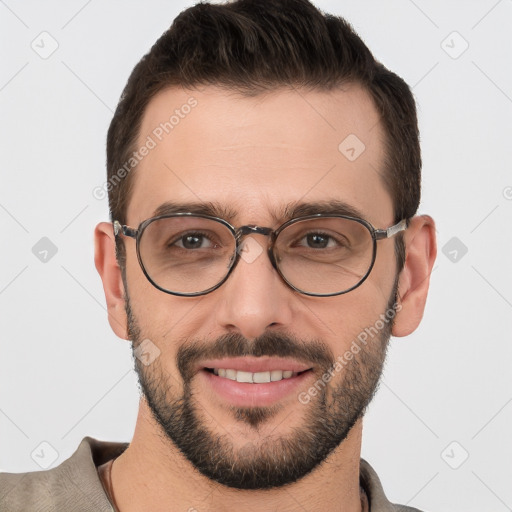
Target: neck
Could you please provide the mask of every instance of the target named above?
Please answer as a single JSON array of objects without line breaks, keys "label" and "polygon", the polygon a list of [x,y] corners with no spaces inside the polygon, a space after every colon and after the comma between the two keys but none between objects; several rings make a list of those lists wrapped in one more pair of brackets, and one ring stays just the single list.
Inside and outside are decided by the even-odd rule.
[{"label": "neck", "polygon": [[122,455],[117,458],[112,470],[112,484],[115,501],[120,512],[132,512],[149,509],[155,512],[199,511],[204,512],[227,512],[233,510],[250,510],[254,512],[261,512],[275,509],[284,512],[308,510],[321,510],[325,512],[361,512],[361,504],[359,479],[362,421],[358,421],[342,444],[316,469],[297,482],[281,488],[266,490],[246,490],[232,489],[212,481],[199,473],[164,434],[152,416],[144,399],[142,399],[132,442]]}]

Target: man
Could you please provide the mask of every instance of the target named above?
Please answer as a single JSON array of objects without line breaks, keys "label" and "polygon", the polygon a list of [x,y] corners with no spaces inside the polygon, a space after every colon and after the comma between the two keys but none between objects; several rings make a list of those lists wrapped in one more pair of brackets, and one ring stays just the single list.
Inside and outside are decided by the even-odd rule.
[{"label": "man", "polygon": [[142,394],[134,437],[129,445],[85,438],[71,458],[50,471],[1,475],[2,510],[245,511],[364,511],[417,510],[389,503],[371,465],[360,458],[363,415],[378,386],[390,335],[405,336],[414,331],[422,318],[436,249],[434,221],[428,216],[415,216],[420,198],[420,154],[414,101],[407,84],[376,61],[345,20],[321,13],[306,0],[240,0],[224,5],[199,4],[184,11],[135,68],[124,91],[109,129],[107,148],[108,188],[112,222],[97,225],[95,263],[103,282],[111,327],[118,336],[132,341]]}]

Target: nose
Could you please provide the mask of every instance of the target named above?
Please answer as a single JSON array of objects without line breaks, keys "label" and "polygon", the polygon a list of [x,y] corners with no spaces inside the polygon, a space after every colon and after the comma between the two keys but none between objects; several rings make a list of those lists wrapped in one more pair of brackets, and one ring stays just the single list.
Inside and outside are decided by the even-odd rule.
[{"label": "nose", "polygon": [[222,329],[232,332],[238,332],[248,339],[253,339],[263,334],[266,330],[291,325],[293,314],[294,291],[285,284],[273,267],[267,254],[267,241],[264,236],[247,236],[243,244],[238,263],[226,281],[221,287],[214,291],[212,295],[217,295],[218,302],[215,306],[218,324]]}]

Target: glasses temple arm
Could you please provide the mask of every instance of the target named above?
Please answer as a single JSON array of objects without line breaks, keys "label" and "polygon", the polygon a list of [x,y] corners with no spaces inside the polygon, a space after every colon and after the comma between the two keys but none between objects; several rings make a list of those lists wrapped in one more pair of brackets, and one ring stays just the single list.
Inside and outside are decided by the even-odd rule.
[{"label": "glasses temple arm", "polygon": [[113,223],[114,235],[117,236],[121,233],[126,236],[133,237],[131,238],[136,238],[138,230],[137,230],[125,225],[120,225],[122,224],[118,221],[116,219]]},{"label": "glasses temple arm", "polygon": [[390,238],[407,228],[407,221],[408,220],[404,219],[396,224],[386,229],[379,229],[375,230],[374,235],[376,240]]}]

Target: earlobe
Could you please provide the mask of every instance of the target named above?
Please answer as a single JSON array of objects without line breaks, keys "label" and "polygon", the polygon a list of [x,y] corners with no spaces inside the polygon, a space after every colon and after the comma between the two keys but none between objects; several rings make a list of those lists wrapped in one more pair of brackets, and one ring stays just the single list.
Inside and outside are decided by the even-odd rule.
[{"label": "earlobe", "polygon": [[106,301],[108,313],[108,319],[111,327],[117,336],[123,339],[128,339],[127,328],[127,321],[125,309],[124,288],[121,271],[116,259],[115,250],[115,240],[112,223],[102,222],[96,226],[94,234],[95,244],[95,266],[102,280]]},{"label": "earlobe", "polygon": [[429,287],[430,276],[437,253],[435,226],[434,220],[429,215],[421,215],[412,218],[406,231],[404,237],[406,248],[406,262],[399,276],[398,295],[398,300],[402,308],[395,318],[392,335],[397,337],[406,336],[413,332],[418,326],[423,316]]}]

